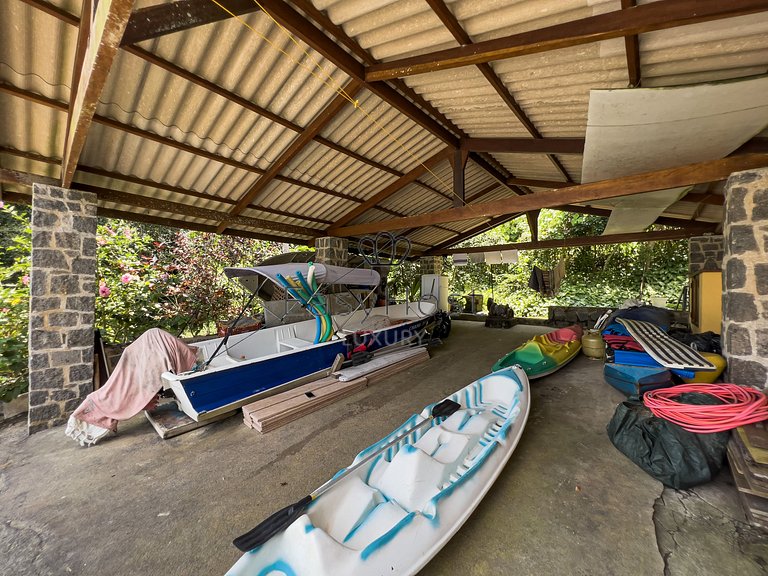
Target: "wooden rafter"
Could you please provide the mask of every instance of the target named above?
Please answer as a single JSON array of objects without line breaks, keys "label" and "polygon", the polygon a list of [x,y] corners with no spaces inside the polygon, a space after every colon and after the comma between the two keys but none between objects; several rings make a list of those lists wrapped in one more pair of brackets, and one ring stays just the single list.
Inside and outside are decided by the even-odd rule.
[{"label": "wooden rafter", "polygon": [[[151,132],[128,125],[115,120],[94,114],[93,121],[121,131],[199,156],[256,174],[263,175],[265,170],[230,158],[218,155],[166,137],[160,136]],[[65,103],[0,82],[0,91],[65,112],[67,107]],[[274,179],[296,186],[316,191],[352,202],[359,203],[359,199],[351,195],[326,188],[293,178],[279,175]]]},{"label": "wooden rafter", "polygon": [[65,188],[70,185],[92,121],[95,113],[99,98],[104,87],[114,58],[119,48],[119,43],[131,13],[135,0],[100,0],[92,13],[88,8],[84,13],[92,17],[82,21],[77,53],[81,60],[76,59],[72,78],[78,80],[77,86],[73,88],[73,93],[68,110],[67,127],[63,155],[61,183]]},{"label": "wooden rafter", "polygon": [[538,53],[615,38],[759,12],[768,10],[764,0],[731,0],[727,3],[720,0],[662,0],[652,3],[614,11],[540,29],[477,43],[473,45],[443,50],[369,66],[366,70],[366,80],[372,82],[493,61],[518,56]]},{"label": "wooden rafter", "polygon": [[[638,35],[632,34],[624,37],[629,82],[629,86],[633,88],[640,87],[642,79],[641,75],[640,60],[639,39]],[[621,9],[628,9],[636,6],[636,0],[621,0]]]},{"label": "wooden rafter", "polygon": [[[302,127],[262,107],[243,97],[150,52],[137,46],[123,44],[122,49],[127,52],[151,64],[159,67],[194,84],[214,93],[246,109],[298,133],[303,131]],[[380,170],[401,176],[401,172],[368,158],[334,142],[318,135],[313,140],[327,147]],[[42,11],[49,13],[67,24],[77,27],[80,20],[75,16],[54,6],[43,0],[21,0]],[[172,4],[164,4],[159,7],[165,9],[176,6],[179,2]],[[248,7],[257,5],[250,3]]]},{"label": "wooden rafter", "polygon": [[427,255],[434,255],[441,249],[457,244],[502,224],[520,216],[520,214],[512,214],[510,215],[505,215],[494,218],[477,225],[461,233],[454,232],[454,236],[447,240],[435,246],[424,254]]},{"label": "wooden rafter", "polygon": [[[230,212],[233,216],[239,214],[247,208],[251,202],[255,201],[258,197],[275,178],[336,115],[339,111],[349,103],[349,98],[353,98],[362,86],[358,81],[353,80],[344,87],[344,95],[338,94],[316,117],[307,127],[275,161],[259,180],[247,190]],[[219,233],[226,228],[227,221],[223,221],[218,228]]]},{"label": "wooden rafter", "polygon": [[[441,162],[449,158],[452,153],[452,149],[449,146],[441,150],[389,185],[364,202],[359,206],[341,217],[333,226],[329,227],[327,231],[329,235],[335,235],[337,229],[364,213],[386,199],[392,196],[414,181],[429,170]],[[401,228],[407,228],[407,225]]]},{"label": "wooden rafter", "polygon": [[[689,227],[694,226],[700,228],[708,228],[713,232],[717,223],[702,222],[698,221],[694,223],[683,217],[676,217],[660,216],[654,222],[654,224],[667,226],[680,227]],[[565,212],[594,215],[606,218],[610,217],[612,211],[609,209],[598,208],[590,206],[564,205],[551,207],[551,209]]]},{"label": "wooden rafter", "polygon": [[487,138],[477,137],[462,139],[461,144],[462,149],[478,152],[503,153],[533,153],[556,154],[583,154],[585,142],[585,138]]},{"label": "wooden rafter", "polygon": [[[199,198],[208,201],[230,206],[236,204],[234,200],[207,193],[182,188],[164,183],[137,177],[86,165],[79,164],[76,176],[81,173],[91,174],[148,188],[163,190],[185,197]],[[269,214],[279,215],[326,226],[333,223],[328,220],[285,211],[259,205],[251,204],[249,208]],[[0,153],[31,160],[42,163],[57,165],[62,164],[60,159],[47,157],[33,153],[21,151],[0,146]],[[36,181],[44,177],[33,175]],[[72,186],[77,188],[79,182],[73,182]],[[396,214],[397,217],[403,214]]]},{"label": "wooden rafter", "polygon": [[[531,136],[538,139],[543,137],[506,86],[488,63],[479,63],[477,68]],[[451,33],[460,45],[465,46],[472,45],[473,41],[443,0],[426,0],[432,10]],[[570,182],[571,178],[567,171],[560,161],[553,154],[547,154],[548,158],[559,172]]]},{"label": "wooden rafter", "polygon": [[633,242],[640,242],[684,239],[701,234],[701,230],[689,229],[680,229],[678,230],[668,230],[596,236],[555,239],[477,247],[467,247],[430,251],[431,254],[444,255],[459,253],[474,253],[491,251],[514,250],[530,250],[599,245]]},{"label": "wooden rafter", "polygon": [[[188,203],[180,203],[106,188],[89,184],[72,182],[73,189],[96,193],[100,201],[150,210],[170,212],[179,215],[216,221],[222,219],[232,224],[280,232],[293,235],[307,237],[316,237],[321,235],[321,231],[303,226],[298,226],[262,219],[233,215],[214,210],[194,206]],[[31,186],[34,182],[52,184],[57,181],[41,176],[5,169],[0,169],[0,183],[10,183]]]},{"label": "wooden rafter", "polygon": [[468,158],[468,151],[460,149],[455,149],[451,162],[453,170],[453,200],[454,206],[461,206],[466,203],[465,188],[465,169]]},{"label": "wooden rafter", "polygon": [[551,207],[574,202],[586,202],[652,191],[726,179],[732,172],[768,166],[768,154],[750,154],[694,164],[569,187],[484,203],[428,213],[417,216],[378,222],[374,225],[361,224],[334,229],[334,233],[339,236],[347,236],[364,234],[374,231],[383,231],[479,218]]}]

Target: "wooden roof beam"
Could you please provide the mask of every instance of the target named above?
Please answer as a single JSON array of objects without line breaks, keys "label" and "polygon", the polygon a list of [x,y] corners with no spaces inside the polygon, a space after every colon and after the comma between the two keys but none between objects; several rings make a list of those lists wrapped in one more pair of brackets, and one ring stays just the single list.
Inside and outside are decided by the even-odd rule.
[{"label": "wooden roof beam", "polygon": [[465,138],[461,140],[461,149],[477,152],[506,153],[584,154],[585,138]]},{"label": "wooden roof beam", "polygon": [[[186,189],[168,184],[111,171],[82,164],[78,164],[77,174],[91,174],[138,185],[143,187],[163,190],[184,196],[192,197],[227,205],[234,205],[236,201],[204,192]],[[248,208],[259,211],[328,226],[334,222],[314,217],[285,211],[259,205],[251,204]],[[21,151],[0,146],[0,153],[32,160],[38,162],[57,165],[62,164],[60,159],[47,157],[33,153]],[[73,186],[77,186],[77,182],[73,182]],[[45,178],[34,175],[35,178]]]},{"label": "wooden roof beam", "polygon": [[[408,173],[399,178],[354,209],[343,216],[333,225],[327,229],[328,235],[336,235],[336,230],[367,211],[386,199],[392,196],[414,181],[429,170],[441,162],[449,158],[453,151],[449,146],[441,150],[428,159],[418,165]],[[403,226],[400,228],[406,228],[409,226]]]},{"label": "wooden roof beam", "polygon": [[135,0],[100,0],[91,13],[90,0],[85,3],[84,10],[85,19],[81,20],[72,82],[77,81],[73,86],[69,105],[62,164],[61,185],[66,189],[70,185],[103,89],[116,54],[119,48],[119,43],[131,13]]},{"label": "wooden roof beam", "polygon": [[[635,88],[640,87],[642,78],[641,77],[639,39],[638,35],[634,34],[625,36],[625,46],[629,84],[629,87]],[[621,9],[628,9],[636,6],[636,0],[621,0]]]},{"label": "wooden roof beam", "polygon": [[[230,212],[231,216],[242,213],[269,185],[274,179],[337,114],[341,110],[349,103],[349,98],[353,98],[362,87],[358,81],[353,80],[344,87],[344,95],[338,94],[315,118],[307,127],[273,163],[260,179],[247,190]],[[218,227],[218,231],[222,232],[226,227],[227,222],[223,221]]]},{"label": "wooden roof beam", "polygon": [[370,82],[379,81],[482,63],[524,55],[538,53],[651,31],[671,28],[759,12],[768,10],[765,0],[733,0],[726,2],[719,0],[663,0],[656,2],[614,11],[540,29],[477,43],[473,45],[443,50],[369,66],[366,70],[365,79]]},{"label": "wooden roof beam", "polygon": [[681,229],[677,230],[668,230],[608,235],[545,240],[488,246],[441,249],[430,253],[437,255],[446,255],[458,253],[476,253],[492,251],[513,250],[532,250],[558,248],[638,242],[684,239],[701,234],[701,230],[689,229]]},{"label": "wooden roof beam", "polygon": [[[266,171],[254,166],[176,141],[130,125],[124,124],[115,120],[98,115],[94,115],[93,120],[114,129],[130,133],[136,136],[150,140],[199,156],[225,164],[253,173],[263,175]],[[0,82],[0,91],[65,112],[68,107],[65,103]],[[336,191],[293,178],[277,175],[275,179],[303,188],[314,190],[332,196],[341,198],[352,202],[359,203],[360,199],[345,193]]]},{"label": "wooden roof beam", "polygon": [[374,226],[364,224],[335,228],[334,235],[349,236],[381,231],[459,221],[552,207],[575,202],[588,202],[607,198],[622,197],[652,191],[726,179],[733,172],[768,166],[768,154],[750,154],[644,173],[553,190],[450,209],[405,218],[376,222]]},{"label": "wooden roof beam", "polygon": [[[488,63],[477,64],[477,68],[527,131],[535,138],[542,138],[541,134],[506,86]],[[426,0],[433,11],[460,44],[464,46],[473,44],[471,37],[463,28],[453,13],[447,6],[443,0]],[[569,182],[572,180],[566,169],[553,154],[546,155],[555,167]]]},{"label": "wooden roof beam", "polygon": [[[303,131],[302,127],[256,104],[245,98],[152,53],[137,46],[123,44],[122,49],[131,54],[218,95],[246,109],[298,133]],[[318,135],[313,140],[327,147],[380,170],[400,176],[403,174],[395,169],[365,157],[326,138]],[[48,13],[66,23],[76,27],[79,25],[79,19],[75,16],[54,6],[43,0],[21,0],[40,10]],[[164,4],[154,8],[171,9],[182,2],[176,2],[172,4]],[[248,6],[257,6],[249,1]],[[134,15],[141,11],[135,11]]]}]

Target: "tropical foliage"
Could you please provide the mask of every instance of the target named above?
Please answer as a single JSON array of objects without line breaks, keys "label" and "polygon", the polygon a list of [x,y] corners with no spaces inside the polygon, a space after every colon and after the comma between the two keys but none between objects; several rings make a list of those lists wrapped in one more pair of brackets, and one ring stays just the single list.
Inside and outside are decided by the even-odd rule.
[{"label": "tropical foliage", "polygon": [[31,232],[29,226],[29,212],[23,208],[4,207],[0,202],[0,228],[2,232],[2,245],[0,245],[0,401],[8,401],[26,390],[28,369],[27,350],[29,283],[29,272],[31,248]]},{"label": "tropical foliage", "polygon": [[[222,273],[225,266],[250,265],[283,251],[283,246],[269,242],[158,227],[115,220],[100,220],[97,230],[96,326],[108,342],[131,342],[150,327],[161,327],[177,335],[190,336],[213,333],[217,322],[237,315],[247,295]],[[607,245],[520,252],[518,263],[496,265],[476,264],[455,267],[448,258],[444,271],[450,278],[450,291],[462,294],[474,292],[511,306],[517,316],[546,316],[548,305],[615,306],[628,299],[662,296],[675,303],[686,281],[687,253],[685,241],[638,244]],[[26,388],[29,261],[31,247],[28,208],[0,207],[0,315],[0,400],[11,398]],[[606,219],[593,216],[543,210],[539,218],[540,239],[601,234]],[[518,218],[465,242],[464,246],[484,246],[529,241],[531,236],[525,218]],[[563,259],[567,272],[556,297],[546,298],[527,287],[533,265],[546,269],[556,266]],[[388,283],[390,297],[401,298],[419,293],[419,263],[407,263],[389,272]]]}]

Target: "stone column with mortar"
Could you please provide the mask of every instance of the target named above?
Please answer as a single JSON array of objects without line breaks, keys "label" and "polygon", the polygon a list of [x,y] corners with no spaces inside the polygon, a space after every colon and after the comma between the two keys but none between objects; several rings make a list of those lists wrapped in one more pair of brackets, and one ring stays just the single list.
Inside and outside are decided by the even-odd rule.
[{"label": "stone column with mortar", "polygon": [[422,275],[431,274],[441,275],[443,266],[443,256],[424,256],[419,259],[420,267],[420,271]]},{"label": "stone column with mortar", "polygon": [[762,388],[768,387],[768,167],[733,173],[726,183],[725,218],[724,222],[725,252],[723,262],[723,351],[728,363],[727,381]]},{"label": "stone column with mortar", "polygon": [[92,390],[93,369],[96,251],[96,194],[34,183],[32,209],[32,247],[30,281],[29,344],[29,397],[28,430],[30,434],[65,422],[84,397]]}]

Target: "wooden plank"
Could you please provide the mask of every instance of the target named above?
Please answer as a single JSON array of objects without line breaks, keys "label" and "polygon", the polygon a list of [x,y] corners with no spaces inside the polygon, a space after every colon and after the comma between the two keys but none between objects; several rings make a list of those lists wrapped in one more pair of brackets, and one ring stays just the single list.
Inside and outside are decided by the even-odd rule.
[{"label": "wooden plank", "polygon": [[378,81],[493,61],[523,55],[538,53],[610,39],[726,18],[768,10],[764,0],[733,0],[726,2],[719,0],[662,0],[660,1],[597,15],[565,23],[456,48],[447,49],[366,67],[365,79],[369,82]]},{"label": "wooden plank", "polygon": [[94,10],[92,20],[82,21],[80,27],[89,27],[87,47],[82,55],[82,62],[76,62],[75,66],[81,66],[80,72],[75,71],[73,76],[78,78],[79,82],[74,92],[74,98],[69,107],[62,166],[62,187],[69,188],[92,121],[101,94],[104,87],[126,25],[130,16],[135,0],[100,0]]},{"label": "wooden plank", "polygon": [[536,187],[550,189],[554,189],[572,186],[574,183],[557,181],[517,178],[508,178],[507,182],[509,185],[513,185],[531,187]]},{"label": "wooden plank", "polygon": [[652,191],[726,179],[733,172],[768,166],[768,154],[749,154],[634,175],[605,180],[490,202],[470,205],[408,217],[343,227],[333,229],[336,236],[353,236],[375,232],[415,227],[487,217],[552,207],[564,204],[595,201],[601,199],[627,196]]},{"label": "wooden plank", "polygon": [[461,140],[461,149],[479,152],[506,153],[583,154],[585,142],[585,138],[478,138],[465,138]]}]

